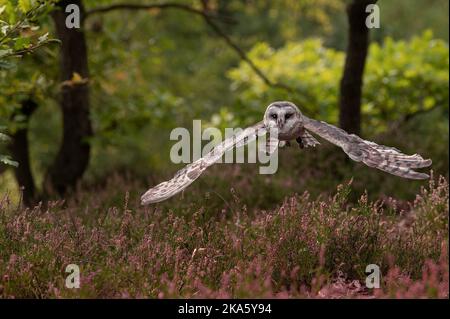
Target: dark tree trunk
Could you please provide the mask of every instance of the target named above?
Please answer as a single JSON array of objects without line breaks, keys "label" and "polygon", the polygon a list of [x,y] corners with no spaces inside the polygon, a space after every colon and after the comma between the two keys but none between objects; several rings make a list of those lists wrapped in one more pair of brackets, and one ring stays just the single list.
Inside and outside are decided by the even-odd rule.
[{"label": "dark tree trunk", "polygon": [[366,6],[370,4],[376,3],[376,0],[353,0],[347,7],[347,13],[349,25],[349,34],[345,64],[343,75],[340,84],[340,112],[339,121],[340,127],[350,133],[361,134],[361,100],[364,68],[366,59],[369,41],[369,30],[365,24],[368,13],[366,13]]},{"label": "dark tree trunk", "polygon": [[36,109],[37,105],[31,98],[22,102],[21,108],[18,112],[25,117],[25,127],[19,129],[11,136],[12,140],[8,147],[14,160],[18,162],[19,166],[14,169],[15,176],[18,183],[22,190],[22,197],[23,203],[27,206],[32,206],[36,198],[36,192],[35,185],[30,165],[30,163],[28,133],[28,123],[29,119]]},{"label": "dark tree trunk", "polygon": [[89,91],[87,83],[76,83],[70,82],[75,72],[79,74],[83,79],[88,78],[89,74],[88,69],[87,49],[84,31],[81,29],[72,28],[72,29],[67,28],[65,22],[66,18],[65,7],[69,4],[75,4],[79,6],[81,13],[81,20],[83,19],[84,9],[81,0],[65,0],[58,3],[60,10],[55,11],[52,16],[54,21],[57,35],[62,42],[61,47],[61,78],[64,84],[62,87],[60,106],[63,117],[63,136],[60,148],[54,163],[49,169],[45,183],[45,190],[50,193],[55,192],[62,194],[66,192],[69,188],[73,188],[82,176],[88,165],[90,153],[90,146],[86,140],[92,135],[92,129],[89,114]]}]

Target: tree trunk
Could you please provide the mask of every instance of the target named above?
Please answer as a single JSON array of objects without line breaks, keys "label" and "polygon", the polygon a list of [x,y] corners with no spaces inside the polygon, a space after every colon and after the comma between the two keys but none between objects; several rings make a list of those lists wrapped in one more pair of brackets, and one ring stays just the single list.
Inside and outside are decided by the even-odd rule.
[{"label": "tree trunk", "polygon": [[28,125],[29,119],[36,109],[37,105],[32,99],[28,99],[22,102],[22,106],[19,112],[24,116],[26,126],[18,130],[11,136],[12,140],[8,147],[14,160],[18,162],[19,166],[13,170],[18,184],[22,191],[22,197],[23,203],[27,206],[32,206],[36,198],[35,185],[30,165],[30,163],[28,133]]},{"label": "tree trunk", "polygon": [[60,106],[63,117],[63,139],[57,157],[47,173],[45,184],[45,192],[64,194],[69,188],[73,188],[82,176],[88,165],[90,154],[90,146],[87,140],[93,134],[89,115],[89,91],[87,83],[83,81],[76,83],[70,81],[76,71],[84,79],[89,77],[88,67],[87,50],[85,35],[83,29],[67,28],[65,22],[66,18],[65,7],[69,4],[75,4],[79,6],[81,15],[81,22],[85,11],[81,0],[65,0],[58,3],[60,10],[55,11],[52,15],[55,25],[57,36],[62,41],[61,48],[61,78],[63,82],[61,96]]},{"label": "tree trunk", "polygon": [[369,30],[365,24],[368,13],[366,13],[366,5],[377,3],[376,0],[353,0],[347,7],[347,13],[349,25],[349,34],[347,50],[343,75],[340,84],[340,114],[339,119],[340,127],[350,133],[360,134],[361,130],[361,100],[364,68],[366,59],[369,41]]}]

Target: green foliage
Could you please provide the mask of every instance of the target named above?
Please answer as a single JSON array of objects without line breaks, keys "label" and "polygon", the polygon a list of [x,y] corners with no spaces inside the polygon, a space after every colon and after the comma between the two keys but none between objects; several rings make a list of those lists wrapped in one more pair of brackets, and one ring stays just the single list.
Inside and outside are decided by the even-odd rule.
[{"label": "green foliage", "polygon": [[18,167],[18,162],[11,160],[12,159],[8,156],[4,155],[0,155],[0,163],[4,163],[2,164]]},{"label": "green foliage", "polygon": [[39,28],[37,21],[39,18],[48,13],[55,1],[19,0],[20,1],[4,0],[0,0],[0,26],[1,30],[0,41],[0,61],[2,61],[0,68],[7,69],[12,68],[13,65],[4,61],[6,59],[12,57],[20,57],[25,54],[33,51],[56,40],[50,39],[48,33],[43,34],[38,32]]},{"label": "green foliage", "polygon": [[236,90],[239,97],[236,108],[243,111],[238,113],[240,118],[244,118],[247,114],[252,115],[251,111],[256,112],[255,116],[261,117],[261,102],[267,104],[275,100],[290,100],[297,104],[306,114],[316,115],[325,120],[336,120],[338,113],[337,105],[339,80],[343,65],[344,53],[324,47],[323,42],[318,39],[311,39],[298,43],[289,43],[277,50],[264,43],[257,44],[248,54],[254,63],[267,74],[273,82],[284,84],[294,89],[293,93],[280,88],[274,88],[269,86],[260,79],[246,63],[242,62],[239,67],[231,70],[227,75],[233,80],[232,88]]},{"label": "green foliage", "polygon": [[410,38],[415,35],[422,33],[425,29],[432,29],[436,37],[445,41],[448,43],[449,39],[449,20],[448,16],[449,6],[449,1],[445,0],[429,0],[425,1],[419,0],[399,0],[393,1],[385,0],[381,0],[377,2],[380,8],[380,13],[382,26],[378,29],[372,29],[373,34],[372,38],[378,41],[381,40],[387,36],[391,36],[395,39]]},{"label": "green foliage", "polygon": [[[181,126],[190,128],[192,118],[202,119],[205,125],[216,125],[231,113],[227,108],[233,103],[234,97],[229,88],[230,81],[225,76],[226,71],[239,61],[239,57],[205,23],[202,18],[179,10],[132,11],[121,10],[104,15],[92,16],[85,21],[90,54],[89,58],[92,77],[92,117],[97,132],[91,141],[96,160],[92,161],[88,175],[97,174],[106,168],[121,167],[131,168],[140,167],[151,167],[155,169],[164,169],[168,161],[169,139],[170,128]],[[250,5],[243,2],[234,1],[210,1],[210,5],[224,15],[233,18],[234,23],[224,23],[217,19],[223,30],[237,41],[244,49],[261,38],[283,44],[286,39],[293,39],[308,30],[314,30],[317,34],[331,27],[330,16],[342,10],[342,0],[317,1],[313,4],[309,1],[257,1]],[[85,2],[87,10],[115,2],[109,0]],[[201,0],[177,1],[201,9]],[[239,124],[240,120],[236,118],[226,125]],[[305,27],[291,28],[304,23]],[[303,13],[290,14],[294,11]]]},{"label": "green foliage", "polygon": [[[37,49],[58,41],[49,37],[49,32],[44,30],[40,25],[44,23],[39,20],[44,18],[52,8],[54,1],[14,1],[0,0],[0,91],[3,93],[0,97],[0,124],[7,126],[10,131],[14,132],[18,123],[20,123],[21,118],[11,118],[12,115],[19,106],[21,101],[30,96],[38,98],[43,96],[43,90],[48,86],[48,82],[42,75],[42,71],[38,70],[34,70],[30,68],[34,63],[24,57],[35,52]],[[42,62],[37,57],[35,62]]]},{"label": "green foliage", "polygon": [[[128,11],[122,10],[91,16],[85,21],[84,29],[86,33],[89,52],[91,111],[95,134],[91,140],[93,156],[86,176],[95,179],[117,169],[137,171],[141,174],[168,169],[168,154],[172,142],[168,140],[171,128],[179,126],[190,128],[192,118],[201,119],[204,124],[219,127],[252,124],[261,118],[261,106],[275,99],[292,99],[303,106],[307,115],[316,115],[322,119],[337,121],[337,91],[344,55],[335,48],[345,49],[346,26],[345,1],[294,1],[290,0],[274,1],[265,0],[249,3],[238,0],[226,1],[210,1],[213,8],[233,18],[233,23],[218,22],[226,33],[246,51],[260,41],[271,47],[275,57],[280,50],[285,52],[286,57],[276,57],[276,63],[257,61],[257,63],[267,63],[268,77],[279,74],[279,81],[295,87],[298,92],[294,95],[281,90],[266,90],[250,69],[247,73],[252,83],[239,84],[225,75],[240,62],[239,57],[220,38],[216,36],[200,17],[176,9]],[[38,95],[40,106],[30,122],[30,132],[32,164],[38,180],[50,163],[59,146],[60,137],[61,115],[56,104],[59,93],[56,52],[45,48],[32,56],[13,78],[16,84],[5,87],[9,101],[1,102],[0,112],[10,113],[19,106],[15,97],[22,98],[32,92]],[[288,46],[300,52],[305,45],[311,52],[320,51],[317,55],[305,56],[301,71],[291,65],[292,61],[286,61]],[[86,0],[86,10],[116,2],[112,0]],[[19,121],[9,121],[2,113],[0,121],[13,131],[23,123]],[[380,1],[383,17],[396,7]],[[177,2],[202,8],[199,0]],[[401,16],[404,25],[410,25],[414,18]],[[387,123],[375,124],[371,121],[370,126],[378,130]],[[322,40],[298,41],[315,35]],[[383,19],[383,31],[393,22]],[[52,33],[45,20],[40,27]],[[257,92],[242,89],[250,84]],[[396,28],[396,39],[404,34]],[[441,10],[434,8],[436,15],[442,14]],[[290,73],[288,78],[283,77],[284,72]],[[302,72],[309,73],[303,78]],[[431,25],[426,20],[423,25]],[[26,92],[22,96],[16,92]]]},{"label": "green foliage", "polygon": [[[9,156],[3,155],[0,154],[0,163],[2,163],[6,165],[16,166],[17,168],[18,164],[18,163],[14,161],[11,160]],[[0,132],[0,143],[4,142],[8,142],[10,138],[6,135]]]},{"label": "green foliage", "polygon": [[[385,129],[388,122],[403,118],[416,112],[439,108],[448,114],[449,49],[448,44],[441,40],[433,39],[432,32],[425,32],[420,36],[416,36],[409,40],[395,41],[391,38],[386,38],[382,45],[373,42],[370,46],[364,76],[363,99],[362,111],[365,123],[369,127],[378,131]],[[282,89],[270,87],[266,84],[243,61],[239,66],[228,73],[239,96],[235,109],[241,118],[253,116],[255,111],[260,113],[260,101],[293,100],[308,115],[317,116],[327,121],[336,122],[338,114],[339,80],[342,76],[344,53],[324,46],[320,39],[310,39],[301,42],[289,43],[277,50],[273,49],[266,43],[257,44],[250,52],[250,57],[274,82],[282,83],[294,88],[295,92],[288,92]]]},{"label": "green foliage", "polygon": [[[20,1],[0,0],[0,90],[2,93],[0,97],[0,125],[7,126],[9,132],[14,132],[23,122],[21,116],[13,116],[15,110],[20,106],[20,102],[31,95],[38,98],[43,96],[43,90],[47,85],[45,78],[39,74],[39,72],[27,70],[24,66],[29,66],[28,61],[24,62],[24,56],[34,52],[39,48],[43,47],[58,41],[50,37],[48,32],[42,31],[40,26],[41,22],[39,20],[46,16],[52,8],[55,1],[19,0]],[[5,164],[17,166],[16,162],[10,160],[8,156],[0,155],[0,162]]]},{"label": "green foliage", "polygon": [[370,47],[364,78],[364,87],[362,111],[371,126],[377,127],[385,125],[390,121],[405,117],[418,111],[422,112],[435,108],[441,109],[444,113],[448,114],[449,100],[448,90],[449,76],[449,49],[448,44],[441,40],[433,39],[432,31],[428,31],[419,36],[415,36],[408,41],[403,40],[395,41],[391,38],[386,38],[382,45],[373,43]]}]

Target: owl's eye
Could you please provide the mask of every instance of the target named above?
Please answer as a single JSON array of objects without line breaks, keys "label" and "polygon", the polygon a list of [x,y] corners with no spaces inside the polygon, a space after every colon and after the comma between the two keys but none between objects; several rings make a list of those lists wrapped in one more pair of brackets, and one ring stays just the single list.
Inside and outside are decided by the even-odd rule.
[{"label": "owl's eye", "polygon": [[288,119],[292,117],[293,115],[293,113],[286,113],[285,115],[285,119]]},{"label": "owl's eye", "polygon": [[269,116],[273,119],[277,119],[277,114],[274,113]]}]

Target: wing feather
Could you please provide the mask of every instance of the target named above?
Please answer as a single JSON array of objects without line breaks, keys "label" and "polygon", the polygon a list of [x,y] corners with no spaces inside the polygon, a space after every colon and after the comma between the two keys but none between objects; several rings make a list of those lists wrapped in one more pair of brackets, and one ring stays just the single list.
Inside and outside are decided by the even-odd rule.
[{"label": "wing feather", "polygon": [[344,151],[352,160],[365,163],[367,166],[376,168],[394,175],[411,179],[424,179],[429,178],[428,174],[417,172],[411,169],[416,168],[429,167],[432,163],[431,159],[424,159],[419,154],[409,155],[404,154],[396,148],[377,144],[373,142],[365,140],[354,134],[349,134],[343,130],[325,122],[308,118],[304,115],[304,128],[318,135],[343,149]]},{"label": "wing feather", "polygon": [[142,195],[141,200],[142,205],[159,202],[167,199],[177,194],[187,187],[194,181],[210,166],[219,160],[226,152],[234,147],[242,146],[254,140],[259,135],[265,134],[266,130],[263,123],[261,122],[248,128],[225,140],[213,148],[209,153],[178,171],[172,179],[161,183],[150,189]]}]

